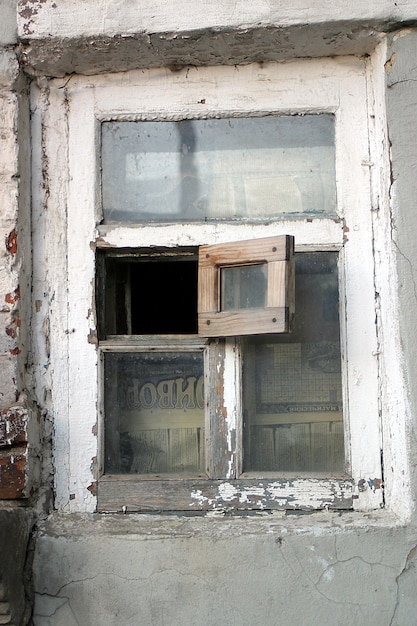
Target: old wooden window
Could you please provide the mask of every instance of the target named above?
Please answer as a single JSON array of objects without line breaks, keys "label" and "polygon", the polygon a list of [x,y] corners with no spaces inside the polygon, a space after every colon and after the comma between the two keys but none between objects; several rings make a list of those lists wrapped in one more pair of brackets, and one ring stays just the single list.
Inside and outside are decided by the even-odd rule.
[{"label": "old wooden window", "polygon": [[[218,442],[219,418],[212,411],[214,392],[223,381],[211,364],[214,344],[209,343],[206,336],[233,336],[289,331],[294,307],[293,237],[283,236],[236,243],[201,247],[198,256],[199,281],[197,290],[197,255],[194,249],[165,250],[161,249],[104,251],[98,253],[97,300],[99,304],[99,337],[103,352],[104,468],[105,477],[116,475],[134,475],[142,479],[208,478],[219,471],[214,461],[214,455],[219,456],[212,443],[213,439]],[[261,287],[261,296],[252,297],[257,288],[241,276],[246,270],[263,266],[266,270]],[[113,494],[114,478],[107,482],[104,477],[99,490]],[[224,270],[238,270],[240,276],[231,280],[220,273]],[[158,506],[151,495],[141,506],[149,507]],[[219,311],[212,310],[218,301],[223,303]],[[198,306],[200,337],[197,332],[197,301]],[[209,315],[205,309],[204,303],[210,303]],[[206,449],[212,449],[212,454],[206,458]],[[181,500],[177,504],[180,508],[185,505]],[[226,295],[228,299],[226,307],[223,302]]]},{"label": "old wooden window", "polygon": [[216,119],[143,120],[140,124],[134,121],[104,122],[102,126],[103,216],[106,223],[127,223],[173,221],[203,221],[214,219],[260,218],[303,214],[318,215],[333,214],[336,203],[334,145],[334,116],[330,114],[294,116],[293,115],[238,116]]},{"label": "old wooden window", "polygon": [[[379,286],[390,270],[379,233],[381,206],[379,177],[384,170],[383,98],[372,78],[372,63],[362,58],[347,57],[221,67],[189,67],[175,73],[163,68],[99,76],[75,76],[65,85],[52,81],[48,100],[34,86],[32,125],[37,137],[45,133],[45,154],[59,163],[59,178],[52,178],[50,205],[58,222],[44,211],[41,155],[33,156],[34,200],[35,302],[48,299],[51,346],[42,326],[43,314],[35,315],[36,337],[45,337],[45,345],[38,349],[36,381],[51,390],[55,436],[56,508],[70,511],[170,510],[352,507],[371,511],[383,505],[381,450],[381,415],[396,417],[381,399],[380,376],[385,345],[380,330]],[[201,247],[260,240],[289,234],[295,237],[296,305],[293,334],[221,335],[198,334],[198,254]],[[242,262],[215,266],[216,284],[211,315],[229,315],[231,310],[248,317],[268,307],[268,289],[263,289],[271,264],[245,256]],[[52,280],[42,254],[45,240],[51,242],[63,281]],[[180,456],[181,440],[187,441],[188,452]],[[159,432],[148,432],[151,415]],[[178,437],[188,418],[190,431]],[[319,336],[318,328],[327,329],[327,338]],[[312,294],[302,291],[315,284]],[[95,287],[104,278],[105,289]]]},{"label": "old wooden window", "polygon": [[209,336],[229,336],[287,332],[291,330],[294,311],[293,237],[288,236],[216,245],[202,246],[199,251],[199,334]]},{"label": "old wooden window", "polygon": [[343,417],[339,312],[338,261],[335,252],[299,253],[296,258],[296,310],[294,331],[289,334],[248,338],[243,343],[243,355],[244,472],[316,472],[341,473],[344,469]]},{"label": "old wooden window", "polygon": [[[286,235],[188,247],[160,247],[157,240],[147,248],[105,248],[97,254],[97,295],[103,388],[102,476],[98,488],[100,510],[201,510],[226,506],[239,509],[294,508],[294,494],[309,479],[312,487],[321,489],[322,506],[348,507],[350,486],[343,474],[345,467],[339,313],[338,252],[322,251],[297,254],[295,292],[299,313],[294,313],[294,237]],[[102,124],[103,158],[103,214],[105,223],[148,224],[180,220],[203,221],[231,216],[235,219],[269,217],[281,213],[331,213],[334,203],[334,116],[315,115],[148,122],[111,122]],[[201,244],[206,227],[201,225]]]},{"label": "old wooden window", "polygon": [[[181,250],[176,264],[174,254],[169,261],[155,252],[142,254],[125,251],[100,253],[98,265],[102,268],[98,288],[104,306],[102,326],[104,425],[104,472],[99,485],[99,506],[104,510],[113,510],[125,506],[132,510],[196,510],[228,505],[237,508],[285,508],[293,506],[284,485],[292,491],[294,486],[289,476],[304,473],[323,486],[330,506],[346,505],[342,476],[344,464],[337,252],[300,253],[296,258],[296,299],[298,312],[293,333],[263,333],[262,325],[252,336],[229,339],[200,338],[194,333],[196,321],[195,294],[191,302],[163,309],[171,318],[171,325],[167,326],[162,315],[152,328],[156,335],[135,335],[130,332],[149,329],[147,318],[139,312],[160,290],[165,266],[182,271],[183,262],[193,263],[194,252]],[[233,429],[224,420],[226,362],[231,356],[236,370],[244,369],[234,382],[242,381],[241,413]],[[132,306],[133,294],[140,291],[142,272],[161,278],[149,285],[141,306]],[[216,492],[224,479],[232,482],[224,502]],[[335,480],[323,477],[339,475],[339,491],[335,492]],[[279,497],[272,497],[279,484],[283,490]],[[176,325],[183,317],[189,321],[185,326]],[[189,277],[190,285],[196,275],[194,270]],[[235,441],[227,440],[234,431]],[[157,271],[148,268],[161,264]],[[168,327],[173,335],[163,334]],[[186,334],[175,334],[180,328]],[[281,483],[279,476],[288,475]]]}]

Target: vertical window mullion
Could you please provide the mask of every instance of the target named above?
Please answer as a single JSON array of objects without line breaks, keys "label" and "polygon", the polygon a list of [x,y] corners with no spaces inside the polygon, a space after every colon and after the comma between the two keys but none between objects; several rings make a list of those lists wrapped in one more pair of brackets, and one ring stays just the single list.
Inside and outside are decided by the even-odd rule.
[{"label": "vertical window mullion", "polygon": [[237,397],[238,393],[236,385],[236,373],[238,369],[236,354],[235,339],[214,339],[209,346],[206,364],[205,385],[206,403],[208,407],[208,427],[206,427],[207,436],[207,471],[209,478],[215,480],[227,478],[236,478],[236,451],[237,447],[236,424],[238,411],[237,404]]}]

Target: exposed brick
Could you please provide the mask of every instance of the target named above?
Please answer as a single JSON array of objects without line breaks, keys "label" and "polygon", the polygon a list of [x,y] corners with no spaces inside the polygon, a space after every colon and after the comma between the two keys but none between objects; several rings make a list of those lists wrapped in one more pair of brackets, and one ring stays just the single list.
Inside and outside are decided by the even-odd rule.
[{"label": "exposed brick", "polygon": [[20,296],[20,287],[18,286],[12,293],[8,293],[5,295],[5,299],[6,303],[10,304],[14,304],[19,300]]},{"label": "exposed brick", "polygon": [[17,252],[17,234],[16,229],[14,229],[7,235],[6,240],[6,249],[11,255],[15,255]]},{"label": "exposed brick", "polygon": [[19,452],[5,451],[0,451],[0,499],[18,499],[24,497],[26,457],[24,450],[25,449],[19,448]]},{"label": "exposed brick", "polygon": [[[15,295],[15,291],[18,285],[18,273],[10,267],[11,265],[10,261],[14,261],[6,253],[2,256],[0,253],[0,312],[7,312],[12,310],[16,305],[17,301],[11,302],[8,300],[13,300]],[[0,237],[1,235],[1,228],[0,230]]]},{"label": "exposed brick", "polygon": [[15,317],[15,313],[5,313],[3,310],[0,314],[0,354],[12,354],[12,351],[18,346],[18,337],[20,320]]},{"label": "exposed brick", "polygon": [[13,339],[16,339],[18,335],[18,328],[19,330],[21,324],[20,321],[19,317],[15,314],[14,314],[11,319],[9,324],[6,327],[6,335],[7,335]]}]

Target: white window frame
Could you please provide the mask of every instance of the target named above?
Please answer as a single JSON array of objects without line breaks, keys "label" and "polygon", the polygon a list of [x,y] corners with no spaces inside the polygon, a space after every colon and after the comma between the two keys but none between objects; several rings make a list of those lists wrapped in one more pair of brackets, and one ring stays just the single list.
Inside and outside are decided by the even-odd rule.
[{"label": "white window frame", "polygon": [[[63,81],[51,81],[48,113],[49,143],[45,150],[66,166],[61,195],[66,208],[67,282],[59,303],[52,305],[61,319],[54,332],[54,342],[62,342],[51,357],[55,364],[55,381],[63,393],[57,395],[54,403],[55,427],[56,508],[74,511],[96,511],[96,482],[102,471],[100,456],[100,376],[94,310],[95,247],[130,248],[196,246],[288,234],[295,236],[296,251],[335,250],[340,254],[340,277],[345,443],[352,481],[341,484],[324,478],[292,477],[275,488],[295,506],[310,509],[326,507],[328,493],[339,489],[353,496],[353,507],[362,510],[378,509],[383,505],[380,425],[378,399],[378,341],[375,322],[376,310],[375,298],[369,141],[369,120],[373,113],[369,106],[366,61],[350,57],[237,67],[191,68],[178,72],[162,69],[92,77],[74,76],[65,86]],[[121,225],[98,226],[101,220],[100,195],[100,123],[107,120],[182,119],[183,117],[323,113],[335,115],[337,216],[274,220],[177,224]],[[237,350],[233,339],[226,339],[225,346],[224,406],[229,430],[235,429],[240,400],[238,385]],[[235,500],[237,493],[231,480],[223,480],[208,497],[195,489],[194,499],[198,506],[208,504],[215,509]],[[44,104],[39,93],[33,97],[41,108]],[[251,498],[249,491],[239,492],[239,498]],[[57,144],[65,148],[65,157],[58,153]],[[34,134],[45,120],[34,123]]]}]

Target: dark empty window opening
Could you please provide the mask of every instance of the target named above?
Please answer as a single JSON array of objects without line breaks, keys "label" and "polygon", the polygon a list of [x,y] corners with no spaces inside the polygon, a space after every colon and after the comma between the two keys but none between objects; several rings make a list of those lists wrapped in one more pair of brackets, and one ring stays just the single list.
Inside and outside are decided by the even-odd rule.
[{"label": "dark empty window opening", "polygon": [[100,311],[100,334],[102,338],[113,335],[197,334],[197,288],[198,268],[196,256],[190,253],[186,256],[165,256],[159,253],[154,255],[128,254],[116,256],[101,254],[99,260],[98,300]]}]

